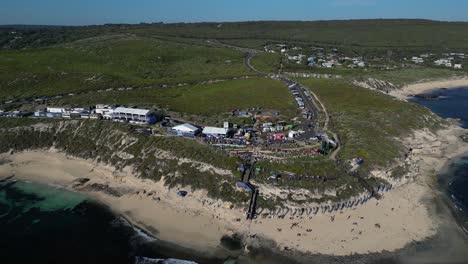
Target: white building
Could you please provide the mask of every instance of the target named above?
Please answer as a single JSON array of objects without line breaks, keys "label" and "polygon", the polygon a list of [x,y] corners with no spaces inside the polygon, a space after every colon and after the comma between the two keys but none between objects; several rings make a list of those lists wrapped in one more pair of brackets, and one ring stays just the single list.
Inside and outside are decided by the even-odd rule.
[{"label": "white building", "polygon": [[202,133],[206,135],[217,136],[226,136],[229,130],[230,129],[225,128],[211,127],[204,127]]},{"label": "white building", "polygon": [[108,105],[98,104],[97,103],[96,108],[94,112],[97,114],[99,114],[105,119],[112,119],[112,115],[114,112],[114,108]]},{"label": "white building", "polygon": [[124,107],[117,107],[116,109],[115,107],[113,114],[112,113],[113,119],[130,121],[143,122],[149,122],[149,119],[154,115],[154,111],[145,109],[128,108]]},{"label": "white building", "polygon": [[455,64],[452,66],[456,69],[462,69],[462,64]]},{"label": "white building", "polygon": [[[439,66],[443,66],[441,65],[449,67],[453,66],[451,64],[451,60],[447,59],[441,59],[434,61],[434,64]],[[449,65],[451,66],[446,66]]]},{"label": "white building", "polygon": [[424,59],[420,57],[412,57],[412,59],[411,60],[415,63],[420,64],[418,63],[423,63],[424,61]]},{"label": "white building", "polygon": [[62,107],[47,107],[46,111],[50,113],[62,113],[66,111],[66,109]]}]

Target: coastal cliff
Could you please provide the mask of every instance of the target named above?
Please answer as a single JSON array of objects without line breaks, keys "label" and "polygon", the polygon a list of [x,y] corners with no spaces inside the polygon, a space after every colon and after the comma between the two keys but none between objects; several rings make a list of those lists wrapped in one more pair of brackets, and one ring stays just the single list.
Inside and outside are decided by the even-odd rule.
[{"label": "coastal cliff", "polygon": [[161,180],[167,188],[182,187],[190,188],[193,190],[206,189],[209,197],[237,203],[243,202],[247,200],[246,194],[235,190],[234,184],[235,180],[234,172],[237,164],[237,159],[207,146],[187,139],[154,135],[150,136],[138,133],[137,128],[113,122],[79,121],[75,120],[67,121],[36,120],[35,124],[23,126],[20,120],[9,128],[5,127],[1,129],[0,153],[39,149],[47,149],[54,148],[68,155],[112,166],[116,171],[129,170],[136,176],[157,182]]},{"label": "coastal cliff", "polygon": [[[240,234],[244,245],[264,245],[263,238],[274,242],[268,247],[287,252],[291,250],[344,256],[350,254],[399,250],[413,241],[420,241],[436,235],[440,222],[431,216],[432,208],[426,201],[433,199],[432,176],[449,157],[463,151],[459,134],[464,131],[453,127],[447,127],[435,134],[430,131],[416,131],[403,142],[411,151],[401,165],[406,173],[398,180],[393,181],[396,188],[383,194],[379,200],[370,200],[361,206],[309,216],[292,209],[283,217],[276,216],[266,209],[253,221],[245,220],[245,206],[241,203],[248,200],[245,193],[236,190],[232,183],[236,180],[234,171],[236,160],[212,149],[194,142],[177,138],[143,135],[123,124],[91,121],[52,121],[34,120],[25,125],[19,120],[3,125],[0,151],[5,162],[0,168],[1,177],[14,174],[16,178],[56,184],[87,193],[108,205],[118,213],[162,239],[173,241],[203,251],[218,251],[220,239],[226,235]],[[392,181],[391,171],[373,170],[374,177]],[[186,198],[178,197],[175,190],[184,187],[191,191]],[[242,201],[231,209],[225,206],[225,201]],[[201,240],[204,247],[198,249]],[[90,179],[84,184],[80,184],[85,179]],[[373,243],[377,238],[381,243]]]}]

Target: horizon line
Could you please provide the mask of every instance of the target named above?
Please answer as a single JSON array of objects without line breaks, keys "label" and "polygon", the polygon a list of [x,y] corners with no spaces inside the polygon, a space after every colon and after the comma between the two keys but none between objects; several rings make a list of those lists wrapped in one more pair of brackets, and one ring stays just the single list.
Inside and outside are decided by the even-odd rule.
[{"label": "horizon line", "polygon": [[223,23],[249,23],[272,22],[335,22],[358,21],[383,20],[404,20],[425,21],[447,23],[468,23],[468,21],[458,20],[439,20],[423,18],[361,18],[357,19],[351,18],[349,19],[332,19],[310,20],[249,20],[227,21],[196,21],[188,22],[190,21],[170,22],[158,21],[148,22],[144,22],[144,21],[132,23],[118,22],[101,23],[89,24],[17,24],[19,23],[11,24],[0,24],[0,27],[17,26],[57,27],[71,27],[94,26],[117,25],[131,25],[154,24],[162,24],[166,25],[177,24],[200,24]]}]

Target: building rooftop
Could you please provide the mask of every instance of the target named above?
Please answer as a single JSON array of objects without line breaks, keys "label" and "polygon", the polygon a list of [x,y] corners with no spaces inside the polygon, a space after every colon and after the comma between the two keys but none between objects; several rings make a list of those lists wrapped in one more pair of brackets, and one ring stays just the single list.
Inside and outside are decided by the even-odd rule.
[{"label": "building rooftop", "polygon": [[228,130],[227,128],[210,127],[205,127],[202,132],[204,134],[218,134],[223,135],[227,134]]},{"label": "building rooftop", "polygon": [[188,123],[183,123],[185,124],[178,125],[173,127],[172,129],[177,131],[188,132],[194,132],[198,130],[198,128]]},{"label": "building rooftop", "polygon": [[129,108],[123,107],[118,107],[113,111],[116,113],[124,113],[138,115],[147,115],[152,110],[142,109]]}]

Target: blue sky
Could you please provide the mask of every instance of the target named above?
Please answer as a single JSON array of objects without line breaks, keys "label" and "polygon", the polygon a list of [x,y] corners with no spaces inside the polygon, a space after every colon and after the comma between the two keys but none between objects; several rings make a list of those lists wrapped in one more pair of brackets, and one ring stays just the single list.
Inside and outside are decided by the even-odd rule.
[{"label": "blue sky", "polygon": [[240,21],[265,20],[319,20],[342,19],[385,18],[420,18],[449,21],[468,21],[468,0],[2,0],[0,7],[0,24],[39,24],[62,25],[80,25],[114,23],[164,22]]}]

